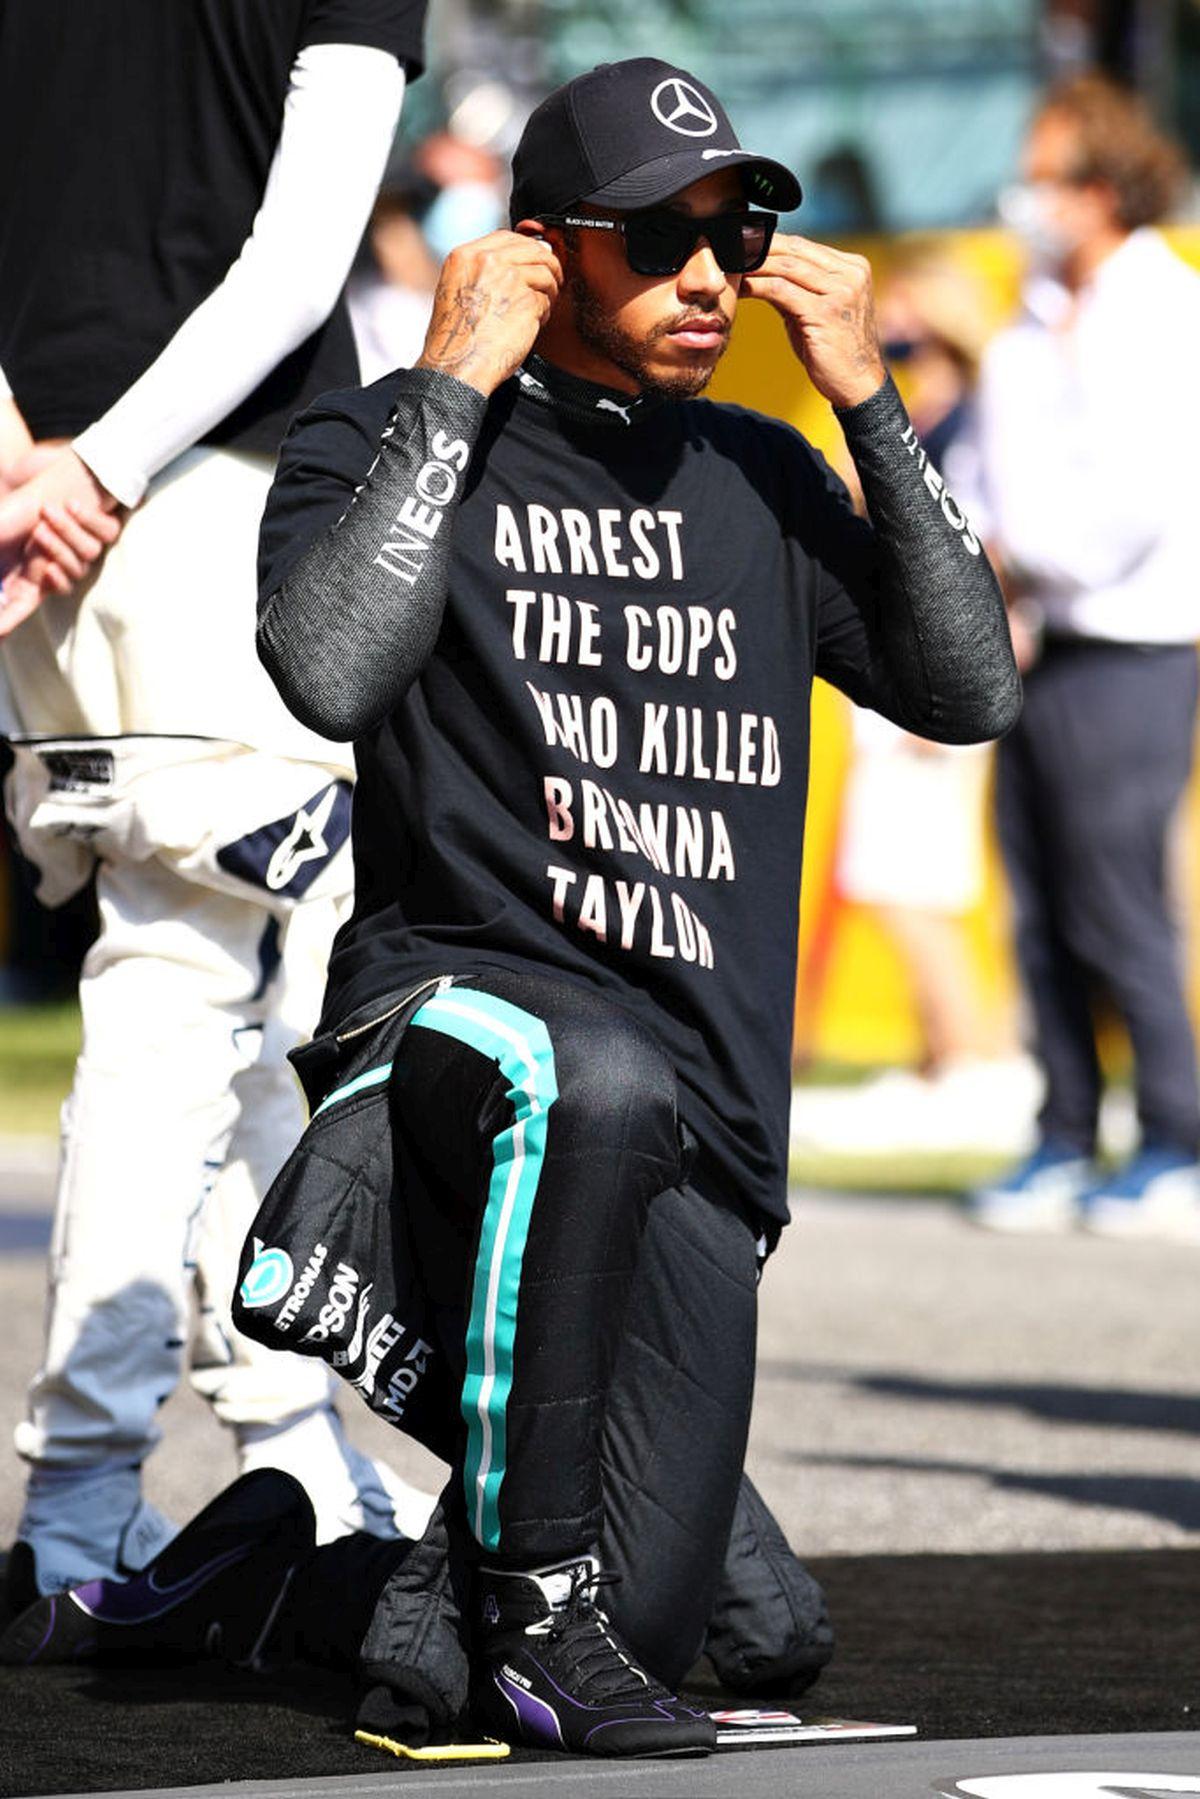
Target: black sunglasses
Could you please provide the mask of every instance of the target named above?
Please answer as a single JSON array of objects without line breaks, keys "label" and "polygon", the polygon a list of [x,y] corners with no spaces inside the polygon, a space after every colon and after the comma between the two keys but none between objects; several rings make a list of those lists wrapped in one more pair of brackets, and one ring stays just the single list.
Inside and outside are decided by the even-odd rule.
[{"label": "black sunglasses", "polygon": [[750,273],[760,268],[768,255],[778,216],[768,212],[729,212],[698,217],[664,208],[643,211],[612,219],[570,213],[537,215],[543,223],[619,232],[623,235],[627,260],[632,272],[648,276],[676,275],[690,259],[702,239],[708,243],[722,270],[728,273]]}]

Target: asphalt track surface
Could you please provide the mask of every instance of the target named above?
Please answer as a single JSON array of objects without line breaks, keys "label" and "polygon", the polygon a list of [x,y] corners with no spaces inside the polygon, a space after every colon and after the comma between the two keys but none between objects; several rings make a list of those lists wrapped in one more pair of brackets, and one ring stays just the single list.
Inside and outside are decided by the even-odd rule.
[{"label": "asphalt track surface", "polygon": [[[1200,1251],[1160,1245],[986,1238],[943,1203],[798,1197],[793,1225],[766,1280],[751,1468],[794,1541],[824,1579],[838,1632],[838,1657],[799,1712],[917,1724],[917,1739],[723,1754],[704,1762],[601,1764],[530,1757],[464,1770],[402,1764],[348,1737],[349,1685],[309,1669],[251,1679],[222,1669],[0,1671],[0,1795],[141,1791],[304,1796],[405,1791],[515,1799],[567,1792],[625,1795],[792,1795],[864,1799],[937,1792],[990,1799],[1075,1799],[1106,1792],[1200,1794]],[[38,1353],[48,1183],[43,1165],[0,1153],[0,1296],[10,1349],[0,1373],[0,1446],[21,1412],[23,1382]],[[151,1463],[150,1497],[184,1518],[232,1476],[229,1453],[199,1400],[185,1390],[165,1410],[166,1441]],[[0,1544],[10,1541],[19,1506],[19,1466],[0,1449]],[[397,1440],[366,1415],[349,1412],[358,1441],[395,1452]],[[410,1477],[437,1475],[419,1456],[392,1456]]]},{"label": "asphalt track surface", "polygon": [[[700,1762],[545,1765],[415,1773],[403,1779],[404,1794],[440,1795],[446,1799],[548,1799],[562,1792],[608,1799],[775,1799],[780,1795],[809,1795],[813,1799],[890,1799],[894,1795],[940,1795],[948,1799],[1050,1799],[1167,1799],[1167,1794],[1200,1794],[1195,1772],[1200,1739],[1196,1736],[1113,1735],[1098,1737],[1012,1740],[999,1745],[966,1741],[908,1742],[890,1747],[845,1744],[829,1750],[744,1753]],[[374,1799],[397,1790],[395,1777],[373,1775],[234,1783],[156,1789],[155,1799],[185,1794],[191,1799]]]}]

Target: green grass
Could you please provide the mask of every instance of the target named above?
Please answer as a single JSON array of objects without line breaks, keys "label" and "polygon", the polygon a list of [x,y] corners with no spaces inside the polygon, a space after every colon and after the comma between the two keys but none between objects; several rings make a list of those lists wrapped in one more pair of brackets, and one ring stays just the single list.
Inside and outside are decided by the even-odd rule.
[{"label": "green grass", "polygon": [[793,1153],[790,1159],[789,1177],[794,1185],[825,1190],[843,1190],[901,1197],[924,1196],[961,1197],[965,1192],[995,1174],[1011,1160],[979,1152],[922,1150],[868,1154],[812,1152]]},{"label": "green grass", "polygon": [[0,1134],[56,1134],[59,1109],[69,1087],[80,1040],[80,1016],[75,1000],[38,1005],[16,1005],[0,1007]]},{"label": "green grass", "polygon": [[[1012,1159],[970,1150],[940,1151],[930,1148],[904,1151],[879,1150],[872,1153],[807,1150],[790,1152],[789,1177],[794,1185],[831,1191],[845,1190],[876,1195],[958,1197],[996,1173]],[[856,1087],[877,1078],[883,1069],[874,1065],[817,1060],[806,1065],[796,1076],[800,1087]]]}]

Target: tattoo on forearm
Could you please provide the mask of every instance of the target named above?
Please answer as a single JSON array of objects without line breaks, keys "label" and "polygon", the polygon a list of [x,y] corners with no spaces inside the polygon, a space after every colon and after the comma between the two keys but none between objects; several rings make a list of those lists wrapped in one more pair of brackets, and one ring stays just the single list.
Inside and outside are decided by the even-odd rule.
[{"label": "tattoo on forearm", "polygon": [[439,365],[449,374],[458,375],[478,360],[482,347],[478,341],[479,330],[489,316],[500,321],[512,307],[508,296],[489,295],[480,285],[468,285],[456,290],[451,297],[453,312],[439,320],[439,334],[431,347]]},{"label": "tattoo on forearm", "polygon": [[488,308],[488,299],[484,290],[477,286],[468,286],[458,289],[454,296],[455,307],[458,315],[457,326],[461,330],[473,332],[484,318]]}]

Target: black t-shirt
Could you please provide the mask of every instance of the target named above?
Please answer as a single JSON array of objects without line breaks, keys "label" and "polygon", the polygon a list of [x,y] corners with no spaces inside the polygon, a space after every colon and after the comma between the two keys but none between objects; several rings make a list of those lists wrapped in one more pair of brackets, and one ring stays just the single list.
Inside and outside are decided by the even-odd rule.
[{"label": "black t-shirt", "polygon": [[[302,47],[344,42],[385,50],[419,73],[425,0],[0,0],[0,361],[34,437],[73,435],[98,418],[145,371],[187,316],[221,282],[249,234],[277,145],[291,66]],[[278,367],[206,440],[274,452],[291,415],[322,389],[356,379],[357,363],[343,300],[327,322]]]},{"label": "black t-shirt", "polygon": [[[447,608],[434,654],[393,714],[356,747],[359,777],[354,808],[356,911],[334,946],[325,1006],[327,1024],[422,977],[483,960],[540,966],[601,988],[649,1027],[679,1071],[682,1115],[701,1141],[697,1178],[703,1186],[784,1220],[791,1033],[812,678],[819,671],[864,698],[868,652],[862,614],[874,544],[822,459],[790,429],[738,408],[699,401],[660,407],[629,428],[572,420],[507,383],[490,404],[453,528]],[[328,396],[301,419],[286,445],[264,524],[259,586],[273,593],[302,547],[340,514],[371,463],[396,394],[394,377],[361,391]]]}]

